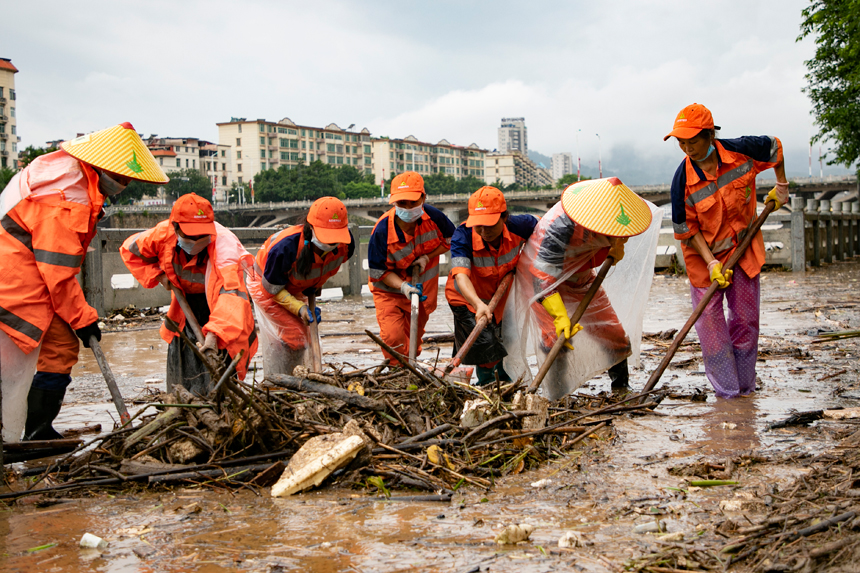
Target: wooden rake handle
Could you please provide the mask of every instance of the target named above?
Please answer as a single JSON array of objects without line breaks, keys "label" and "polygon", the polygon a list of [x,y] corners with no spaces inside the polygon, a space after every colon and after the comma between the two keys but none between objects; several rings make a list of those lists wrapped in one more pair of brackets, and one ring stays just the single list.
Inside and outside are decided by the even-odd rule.
[{"label": "wooden rake handle", "polygon": [[[475,326],[457,353],[445,369],[443,377],[447,376],[452,370],[460,365],[462,360],[474,344],[477,338],[489,322],[484,316],[476,322]],[[492,314],[509,289],[514,279],[514,272],[511,272],[503,277],[496,291],[488,304],[489,310]]]}]

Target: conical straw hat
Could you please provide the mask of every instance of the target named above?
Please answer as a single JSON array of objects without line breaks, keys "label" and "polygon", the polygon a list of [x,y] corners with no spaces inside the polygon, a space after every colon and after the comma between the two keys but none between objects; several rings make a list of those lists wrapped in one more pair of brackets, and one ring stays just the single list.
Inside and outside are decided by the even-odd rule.
[{"label": "conical straw hat", "polygon": [[564,211],[574,221],[594,233],[615,237],[629,237],[643,233],[650,225],[652,217],[651,211],[646,202],[615,177],[584,181],[569,185],[563,192],[561,200]]},{"label": "conical straw hat", "polygon": [[131,124],[127,122],[115,126],[79,137],[61,144],[61,148],[78,160],[112,173],[151,183],[167,183],[169,180]]}]

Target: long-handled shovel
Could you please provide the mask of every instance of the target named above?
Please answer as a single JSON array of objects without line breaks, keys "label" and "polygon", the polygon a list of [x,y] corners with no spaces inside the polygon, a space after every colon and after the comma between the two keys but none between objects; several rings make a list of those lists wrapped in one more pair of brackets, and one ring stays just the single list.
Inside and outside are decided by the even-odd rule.
[{"label": "long-handled shovel", "polygon": [[[471,332],[460,348],[457,354],[446,367],[443,374],[443,378],[450,373],[461,364],[462,360],[469,351],[475,342],[477,338],[489,322],[485,316],[477,321],[476,325]],[[491,314],[493,313],[502,298],[504,297],[513,281],[514,273],[510,271],[501,281],[496,291],[487,306]]]},{"label": "long-handled shovel", "polygon": [[319,373],[322,371],[320,342],[319,333],[319,326],[315,316],[316,300],[316,293],[311,293],[308,297],[308,309],[309,317],[313,318],[313,322],[309,323],[310,344],[312,363],[312,372]]},{"label": "long-handled shovel", "polygon": [[124,425],[130,421],[130,417],[115,379],[105,356],[98,341],[95,336],[90,336],[89,342],[89,346],[92,351],[103,374],[113,401],[118,413],[120,417],[121,425]]},{"label": "long-handled shovel", "polygon": [[[202,345],[205,341],[205,337],[202,332],[202,329],[193,312],[182,290],[172,285],[167,289],[172,291],[178,303],[186,318],[187,323],[190,327],[198,343]],[[209,357],[208,363],[206,364],[208,369],[214,372],[218,371],[217,364]]]},{"label": "long-handled shovel", "polygon": [[[410,330],[408,355],[410,362],[414,363],[417,354],[418,338],[418,319],[420,307],[420,296],[416,293],[411,296]],[[412,285],[417,287],[419,275],[419,270],[418,266],[413,266],[412,271]]]},{"label": "long-handled shovel", "polygon": [[[657,369],[653,372],[645,386],[643,392],[651,391],[656,385],[679,347],[692,327],[701,315],[718,288],[718,281],[713,281],[686,323],[676,335],[666,354]],[[724,272],[733,268],[744,254],[766,219],[776,206],[770,201],[765,204],[764,210],[748,229],[746,234],[739,245],[723,267]]]},{"label": "long-handled shovel", "polygon": [[[590,303],[600,287],[614,261],[615,260],[608,256],[600,268],[596,277],[588,290],[570,318],[571,326],[575,325],[581,318]],[[553,346],[531,384],[527,390],[528,393],[535,393],[560,352],[564,344],[568,339],[563,336],[559,336]]]}]

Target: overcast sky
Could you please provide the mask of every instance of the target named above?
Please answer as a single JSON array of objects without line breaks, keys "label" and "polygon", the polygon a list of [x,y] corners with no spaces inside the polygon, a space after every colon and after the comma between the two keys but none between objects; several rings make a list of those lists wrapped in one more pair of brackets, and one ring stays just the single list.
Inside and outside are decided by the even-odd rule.
[{"label": "overcast sky", "polygon": [[[0,30],[0,54],[17,65],[18,127],[24,147],[130,121],[144,135],[186,136],[218,141],[216,123],[238,116],[276,121],[286,116],[299,124],[367,127],[373,134],[435,142],[444,138],[455,144],[496,148],[501,117],[526,117],[530,149],[546,154],[577,150],[577,131],[584,172],[596,172],[599,132],[604,170],[634,184],[668,182],[682,156],[673,140],[662,142],[678,111],[688,103],[701,102],[711,109],[724,137],[765,133],[781,137],[786,149],[789,175],[808,174],[808,138],[813,131],[809,100],[803,93],[805,65],[814,52],[813,41],[795,42],[806,0],[723,0],[719,2],[656,0],[542,2],[394,1],[317,2],[265,1],[23,1],[1,0],[4,24]],[[846,171],[824,165],[825,176]],[[814,175],[818,175],[817,146],[814,153]]]}]

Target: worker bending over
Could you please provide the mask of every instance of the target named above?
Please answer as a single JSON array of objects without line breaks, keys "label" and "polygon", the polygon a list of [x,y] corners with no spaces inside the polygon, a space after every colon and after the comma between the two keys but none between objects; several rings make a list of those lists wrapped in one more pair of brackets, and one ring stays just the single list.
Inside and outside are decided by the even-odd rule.
[{"label": "worker bending over", "polygon": [[[154,288],[160,284],[172,292],[171,303],[167,314],[192,341],[195,336],[177,300],[176,291],[185,296],[205,338],[196,342],[200,350],[212,360],[231,359],[244,349],[244,354],[235,369],[240,379],[244,379],[248,364],[257,347],[253,310],[244,281],[245,272],[252,272],[253,258],[230,230],[215,222],[213,209],[209,201],[193,193],[181,196],[173,205],[169,219],[148,230],[130,236],[120,247],[120,254],[127,267],[144,288]],[[165,322],[161,328],[161,336],[168,344],[166,383],[168,390],[179,384],[196,394],[205,394],[213,388],[209,372],[197,355],[180,340],[179,333],[169,329]]]},{"label": "worker bending over", "polygon": [[[441,211],[426,204],[423,178],[418,173],[409,171],[394,177],[391,182],[389,202],[393,207],[379,219],[373,230],[368,248],[369,284],[373,297],[382,340],[404,356],[409,350],[410,316],[410,298],[413,293],[419,293],[421,302],[418,317],[418,353],[421,353],[420,342],[429,316],[437,307],[439,256],[448,251],[455,227]],[[419,272],[418,281],[412,285],[411,270],[416,265]],[[387,351],[382,351],[392,365],[397,362]]]},{"label": "worker bending over", "polygon": [[[648,229],[652,220],[651,208],[616,177],[575,183],[565,189],[560,202],[552,207],[536,226],[519,261],[516,282],[517,310],[526,316],[519,321],[525,326],[512,344],[531,345],[524,354],[535,355],[540,366],[559,336],[569,339],[584,328],[583,349],[573,353],[574,344],[567,342],[544,378],[544,393],[553,400],[561,397],[592,376],[608,369],[612,388],[626,388],[629,380],[627,357],[631,355],[631,341],[604,288],[599,288],[577,324],[571,324],[570,318],[597,276],[596,269],[610,256],[614,265],[622,260],[627,239]],[[651,268],[638,267],[636,273],[653,275],[653,249],[649,249]],[[631,289],[623,295],[632,299],[636,293]]]},{"label": "worker bending over", "polygon": [[62,143],[60,150],[38,157],[13,177],[0,196],[0,361],[0,377],[2,381],[3,441],[18,442],[23,429],[25,440],[57,439],[62,437],[51,425],[60,410],[80,348],[76,335],[88,348],[91,336],[101,340],[97,311],[87,304],[77,277],[103,211],[104,198],[120,193],[132,179],[153,183],[166,183],[168,179],[131,125],[124,123]]},{"label": "worker bending over", "polygon": [[324,196],[313,203],[304,222],[287,228],[269,237],[257,253],[254,278],[248,278],[248,288],[257,310],[260,327],[264,373],[292,374],[296,365],[310,366],[308,324],[321,321],[321,311],[317,305],[314,315],[309,312],[308,295],[318,295],[324,285],[355,252],[356,243],[348,227],[347,209],[338,198]]},{"label": "worker bending over", "polygon": [[[746,251],[732,270],[723,272],[723,266],[743,239],[747,228],[757,218],[755,182],[757,173],[774,168],[777,182],[765,201],[774,201],[777,210],[787,202],[789,186],[785,175],[782,144],[778,138],[770,136],[746,136],[735,139],[717,139],[712,114],[705,106],[693,103],[679,112],[672,130],[663,140],[674,136],[686,156],[676,171],[671,187],[672,215],[675,237],[680,240],[686,268],[691,287],[691,303],[696,307],[714,280],[718,283],[718,290],[695,325],[701,345],[706,374],[718,397],[728,398],[747,395],[755,391],[760,304],[760,273],[765,260],[763,236],[759,230]],[[728,309],[727,318],[723,310],[724,296]]]},{"label": "worker bending over", "polygon": [[488,323],[462,360],[463,364],[477,365],[477,385],[485,385],[494,381],[497,372],[501,381],[510,381],[501,361],[507,354],[502,339],[502,319],[509,291],[502,296],[492,313],[487,304],[499,288],[502,278],[516,268],[522,246],[532,234],[539,219],[531,215],[509,215],[503,192],[494,187],[485,186],[473,193],[468,202],[468,219],[456,229],[451,241],[451,267],[445,289],[445,293],[454,317],[454,356],[458,351],[481,318],[487,318]]}]

